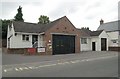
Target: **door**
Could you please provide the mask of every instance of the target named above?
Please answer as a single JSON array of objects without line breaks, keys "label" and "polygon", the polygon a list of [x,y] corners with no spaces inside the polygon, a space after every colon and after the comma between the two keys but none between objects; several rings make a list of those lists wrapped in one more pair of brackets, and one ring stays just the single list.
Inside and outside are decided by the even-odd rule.
[{"label": "door", "polygon": [[10,48],[10,38],[8,38],[8,48]]},{"label": "door", "polygon": [[105,38],[101,38],[101,51],[106,51],[107,49],[107,39]]},{"label": "door", "polygon": [[53,45],[52,43],[53,47],[53,54],[64,54],[75,53],[75,36],[65,35],[53,35]]},{"label": "door", "polygon": [[94,42],[92,42],[92,51],[96,51],[96,43]]},{"label": "door", "polygon": [[34,48],[38,47],[38,35],[32,35],[32,45]]}]

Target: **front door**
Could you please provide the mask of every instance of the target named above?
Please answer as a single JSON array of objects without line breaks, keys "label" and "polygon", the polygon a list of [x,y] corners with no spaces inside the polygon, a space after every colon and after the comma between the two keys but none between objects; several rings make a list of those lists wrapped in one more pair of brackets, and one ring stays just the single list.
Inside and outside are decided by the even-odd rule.
[{"label": "front door", "polygon": [[35,49],[38,45],[38,35],[32,35],[32,45]]},{"label": "front door", "polygon": [[107,39],[105,38],[101,38],[101,51],[106,51],[107,49]]},{"label": "front door", "polygon": [[53,48],[53,54],[64,54],[75,53],[75,36],[65,35],[53,35],[53,44],[52,42]]},{"label": "front door", "polygon": [[8,48],[10,48],[10,38],[8,38]]},{"label": "front door", "polygon": [[96,43],[94,42],[92,42],[92,51],[96,51]]}]

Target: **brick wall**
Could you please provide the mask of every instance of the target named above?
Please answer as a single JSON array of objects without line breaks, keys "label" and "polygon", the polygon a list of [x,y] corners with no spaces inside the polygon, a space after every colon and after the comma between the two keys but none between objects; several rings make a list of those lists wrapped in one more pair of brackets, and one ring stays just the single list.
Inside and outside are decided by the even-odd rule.
[{"label": "brick wall", "polygon": [[27,50],[27,48],[16,48],[12,49],[7,49],[7,53],[12,54],[23,54],[28,53]]},{"label": "brick wall", "polygon": [[79,32],[72,24],[67,18],[64,18],[62,19],[54,26],[47,31],[45,33],[44,37],[44,41],[46,41],[46,45],[47,46],[46,49],[46,54],[47,54],[51,55],[52,53],[52,49],[49,49],[48,45],[47,44],[49,43],[49,41],[50,39],[52,43],[52,34],[56,33],[67,34],[75,35],[76,36],[75,39],[75,53],[79,53],[80,51],[80,33]]},{"label": "brick wall", "polygon": [[120,51],[120,47],[109,47],[109,51]]}]

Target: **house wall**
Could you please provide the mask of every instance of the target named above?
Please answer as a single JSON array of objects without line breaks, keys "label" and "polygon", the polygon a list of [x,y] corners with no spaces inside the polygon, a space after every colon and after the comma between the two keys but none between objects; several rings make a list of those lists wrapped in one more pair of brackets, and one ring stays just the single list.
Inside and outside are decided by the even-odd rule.
[{"label": "house wall", "polygon": [[[32,34],[28,34],[29,36],[29,41],[26,41],[22,40],[22,34],[18,34],[15,36],[14,34],[10,41],[10,43],[13,43],[11,44],[10,44],[10,48],[32,48]],[[43,47],[44,45],[43,36],[42,35],[38,35],[38,47]]]},{"label": "house wall", "polygon": [[[79,51],[91,51],[91,38],[87,38],[87,44],[84,44],[80,43],[81,46],[80,47],[81,50]],[[81,39],[80,37],[80,41],[81,43]]]},{"label": "house wall", "polygon": [[[27,33],[18,33],[15,35],[14,27],[12,23],[11,27],[12,27],[10,31],[10,26],[8,26],[7,39],[7,48],[31,48],[32,46],[32,35],[33,35],[35,34]],[[38,47],[43,47],[44,43],[43,39],[43,35],[38,35]],[[22,40],[22,34],[26,34],[29,35],[29,41],[26,41]],[[10,47],[8,47],[8,39],[12,34],[12,37],[10,39]]]},{"label": "house wall", "polygon": [[38,35],[38,47],[45,47],[44,43],[45,45],[45,41],[43,39],[43,35]]},{"label": "house wall", "polygon": [[[32,36],[31,35],[29,35],[29,41],[24,41],[22,40],[22,34],[17,34],[15,35],[14,26],[13,26],[13,23],[11,27],[12,27],[10,31],[10,27],[8,26],[8,33],[7,33],[7,48],[28,48],[32,46],[32,43],[31,43],[32,42]],[[11,36],[11,38],[10,38],[10,47],[8,47],[8,39]],[[12,35],[12,36],[11,35]]]},{"label": "house wall", "polygon": [[[7,48],[10,48],[11,46],[12,45],[8,46],[8,38],[13,35],[14,33],[13,23],[12,25],[11,25],[11,29],[10,31],[10,26],[8,24],[7,33]],[[11,45],[11,40],[10,43]],[[12,38],[13,37],[11,37],[11,38]]]},{"label": "house wall", "polygon": [[[117,31],[113,31],[115,32],[107,32],[107,33],[109,36],[109,47],[119,47],[119,43],[118,45],[119,41],[118,36],[119,36],[119,32]],[[116,40],[117,39],[118,40],[117,43],[114,43],[110,40]]]},{"label": "house wall", "polygon": [[14,35],[11,39],[11,44],[12,42],[11,47],[12,48],[31,48],[32,46],[32,35],[29,35],[29,41],[23,41],[22,38],[22,34],[17,34],[16,36]]},{"label": "house wall", "polygon": [[[92,51],[92,42],[95,42],[96,44],[96,51],[101,51],[101,38],[107,38],[107,51],[108,49],[108,36],[106,32],[104,31],[98,36],[92,36],[91,38],[87,38],[87,42],[89,43],[85,44],[81,44],[80,42],[81,47],[81,51]],[[80,41],[81,41],[81,40],[80,39]]]},{"label": "house wall", "polygon": [[100,40],[99,39],[100,42],[100,46],[99,44],[100,47],[100,51],[101,49],[101,38],[106,38],[107,40],[107,52],[108,50],[109,40],[109,36],[104,30],[99,36]]},{"label": "house wall", "polygon": [[92,49],[92,42],[95,42],[96,44],[96,51],[101,51],[100,43],[101,45],[99,37],[97,35],[96,37],[92,37],[91,42],[91,51]]}]

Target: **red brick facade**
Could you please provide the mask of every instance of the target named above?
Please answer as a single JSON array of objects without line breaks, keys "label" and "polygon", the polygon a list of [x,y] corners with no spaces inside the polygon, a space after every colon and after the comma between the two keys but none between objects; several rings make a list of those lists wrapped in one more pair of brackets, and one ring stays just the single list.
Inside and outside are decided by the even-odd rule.
[{"label": "red brick facade", "polygon": [[79,53],[80,51],[80,35],[78,31],[74,26],[67,18],[68,17],[63,17],[65,18],[60,19],[58,23],[51,28],[46,31],[44,37],[45,42],[46,40],[46,54],[52,55],[52,48],[49,48],[49,44],[53,45],[52,44],[52,34],[68,35],[75,35],[75,53]]}]

